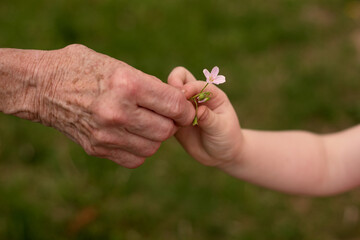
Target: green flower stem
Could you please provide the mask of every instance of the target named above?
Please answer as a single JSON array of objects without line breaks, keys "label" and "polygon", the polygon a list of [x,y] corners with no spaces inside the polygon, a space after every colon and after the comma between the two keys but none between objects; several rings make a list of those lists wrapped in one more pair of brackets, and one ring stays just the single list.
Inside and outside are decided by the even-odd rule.
[{"label": "green flower stem", "polygon": [[195,116],[192,124],[193,126],[198,125],[198,119],[197,115],[198,109],[198,104],[196,98],[193,98],[193,100],[195,104]]},{"label": "green flower stem", "polygon": [[191,97],[192,100],[193,98],[194,102],[198,96],[203,92],[208,85],[210,83],[207,83],[201,91],[197,94]]},{"label": "green flower stem", "polygon": [[200,92],[201,93],[199,93],[195,95],[191,98],[194,101],[195,105],[195,116],[193,122],[193,126],[198,125],[198,119],[197,115],[198,111],[198,103],[196,98],[202,93],[209,84],[210,83],[206,83],[206,84]]},{"label": "green flower stem", "polygon": [[199,94],[201,94],[209,84],[210,83],[206,83],[206,84],[202,90],[201,90]]}]

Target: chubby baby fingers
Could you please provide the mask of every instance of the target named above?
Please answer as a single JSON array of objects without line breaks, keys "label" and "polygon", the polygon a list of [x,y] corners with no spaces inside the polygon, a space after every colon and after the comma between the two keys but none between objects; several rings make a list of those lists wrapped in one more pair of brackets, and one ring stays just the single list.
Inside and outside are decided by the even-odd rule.
[{"label": "chubby baby fingers", "polygon": [[188,83],[189,82],[196,81],[196,79],[192,74],[192,73],[185,68],[180,66],[175,68],[174,68],[168,77],[168,84],[177,88],[182,88],[184,84]]}]

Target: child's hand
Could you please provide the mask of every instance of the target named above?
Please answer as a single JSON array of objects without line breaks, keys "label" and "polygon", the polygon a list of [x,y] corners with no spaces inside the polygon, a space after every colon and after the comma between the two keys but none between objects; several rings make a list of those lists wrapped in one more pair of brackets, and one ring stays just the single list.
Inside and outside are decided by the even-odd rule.
[{"label": "child's hand", "polygon": [[[175,136],[189,154],[201,163],[210,166],[224,167],[232,164],[232,161],[239,157],[243,143],[243,138],[237,115],[225,93],[211,83],[206,90],[212,92],[211,100],[200,104],[198,111],[198,126],[191,126],[180,128]],[[185,90],[186,99],[189,99],[196,94],[199,93],[206,83],[203,81],[197,81],[191,73],[186,69],[182,67],[176,67],[171,73],[168,78],[168,83],[173,86]]]}]

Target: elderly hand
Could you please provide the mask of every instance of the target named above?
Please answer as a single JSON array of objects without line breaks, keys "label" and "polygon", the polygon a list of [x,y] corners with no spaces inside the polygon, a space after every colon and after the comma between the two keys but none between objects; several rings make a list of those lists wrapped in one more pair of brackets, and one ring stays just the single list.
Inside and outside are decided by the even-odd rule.
[{"label": "elderly hand", "polygon": [[25,99],[30,99],[14,109],[2,106],[1,111],[39,122],[57,129],[81,145],[89,155],[110,159],[126,168],[134,168],[140,166],[146,158],[154,154],[160,146],[161,142],[167,139],[175,133],[178,125],[185,126],[190,124],[194,116],[194,109],[191,103],[187,101],[183,93],[178,89],[162,82],[158,79],[142,72],[122,62],[105,55],[96,52],[81,45],[71,45],[63,49],[39,53],[35,52],[34,66],[27,68],[23,93]]}]

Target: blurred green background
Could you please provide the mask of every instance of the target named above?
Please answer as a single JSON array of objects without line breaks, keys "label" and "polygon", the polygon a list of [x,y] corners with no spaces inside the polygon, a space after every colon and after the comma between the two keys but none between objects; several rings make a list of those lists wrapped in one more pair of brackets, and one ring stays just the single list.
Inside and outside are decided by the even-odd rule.
[{"label": "blurred green background", "polygon": [[[289,129],[303,129],[323,133],[344,129],[360,122],[360,2],[335,0],[272,0],[268,1],[208,0],[191,1],[169,0],[165,1],[147,0],[91,0],[87,1],[1,0],[0,5],[0,47],[51,49],[61,48],[72,43],[81,43],[93,49],[124,61],[165,81],[172,68],[179,65],[186,66],[198,79],[203,79],[202,69],[218,65],[228,82],[220,87],[229,95],[244,128],[276,130]],[[87,156],[81,148],[53,129],[1,114],[0,119],[0,239],[168,239],[245,239],[352,239],[360,239],[360,190],[333,197],[312,199],[281,194],[233,179],[216,169],[205,167],[192,160],[174,139],[167,140],[157,153],[138,169],[130,170],[118,166],[110,161]]]}]

